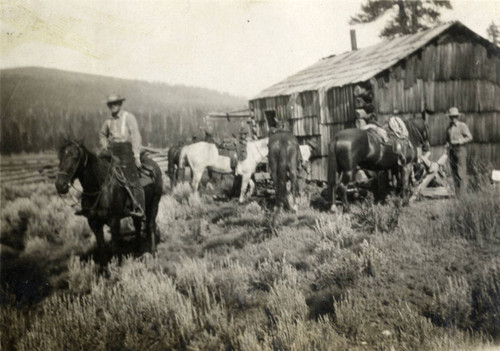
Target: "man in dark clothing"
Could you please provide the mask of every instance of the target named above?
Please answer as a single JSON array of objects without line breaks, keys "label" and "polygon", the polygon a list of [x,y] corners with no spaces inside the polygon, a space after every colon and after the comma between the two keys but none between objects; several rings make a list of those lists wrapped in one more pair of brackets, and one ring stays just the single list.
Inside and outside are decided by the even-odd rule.
[{"label": "man in dark clothing", "polygon": [[472,136],[468,126],[463,122],[457,120],[460,115],[458,108],[452,106],[449,110],[448,115],[450,119],[450,124],[447,130],[447,135],[446,139],[449,152],[449,160],[455,186],[455,191],[457,195],[462,195],[467,189],[467,168],[466,164],[467,154],[465,144],[472,142]]}]

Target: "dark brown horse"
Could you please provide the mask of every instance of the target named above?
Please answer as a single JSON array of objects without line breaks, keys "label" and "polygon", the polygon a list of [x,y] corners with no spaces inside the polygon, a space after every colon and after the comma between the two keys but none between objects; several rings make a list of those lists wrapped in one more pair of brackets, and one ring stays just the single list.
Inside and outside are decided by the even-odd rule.
[{"label": "dark brown horse", "polygon": [[[298,168],[300,164],[300,151],[299,144],[296,137],[290,132],[285,130],[279,130],[269,138],[269,145],[268,143],[269,152],[268,157],[272,180],[276,190],[276,201],[277,209],[283,208],[297,211],[297,205],[295,201],[298,194]],[[291,187],[292,205],[287,198],[287,181],[290,181]]]},{"label": "dark brown horse", "polygon": [[[99,157],[92,153],[80,142],[68,141],[59,151],[59,170],[55,185],[59,194],[66,194],[74,180],[78,179],[83,189],[81,200],[82,211],[96,237],[99,253],[103,257],[105,244],[103,233],[103,227],[105,223],[110,227],[112,238],[112,252],[116,249],[120,233],[120,220],[128,215],[126,207],[130,200],[128,193],[122,186],[123,176],[118,166],[108,159]],[[156,225],[156,218],[162,193],[162,179],[160,167],[148,157],[141,156],[141,163],[153,171],[152,181],[144,187],[146,208],[145,209],[145,230],[149,243],[150,253],[156,251],[158,236]],[[141,239],[142,219],[134,218],[136,249],[139,250],[141,245]]]},{"label": "dark brown horse", "polygon": [[336,134],[329,146],[328,161],[328,186],[327,191],[332,203],[331,211],[336,211],[336,191],[338,187],[341,197],[344,211],[349,211],[347,196],[347,185],[351,184],[358,169],[377,171],[391,170],[398,175],[400,191],[406,204],[408,203],[410,193],[409,182],[413,163],[417,160],[417,147],[429,147],[429,136],[428,127],[424,118],[413,118],[404,122],[408,131],[408,137],[411,147],[402,147],[396,153],[393,143],[384,144],[374,132],[355,128],[343,130]]}]

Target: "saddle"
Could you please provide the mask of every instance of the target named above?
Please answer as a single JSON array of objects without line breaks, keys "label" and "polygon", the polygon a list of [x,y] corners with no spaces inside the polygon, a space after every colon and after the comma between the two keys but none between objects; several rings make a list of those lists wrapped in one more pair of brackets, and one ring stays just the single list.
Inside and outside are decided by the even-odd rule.
[{"label": "saddle", "polygon": [[398,156],[398,164],[401,166],[407,163],[406,156],[413,147],[408,137],[408,131],[403,121],[398,117],[392,116],[388,122],[381,127],[373,124],[367,124],[364,128],[377,138],[380,144],[392,147],[392,151]]},{"label": "saddle", "polygon": [[[136,172],[130,171],[134,168],[136,168],[135,162],[131,153],[124,152],[124,156],[120,158],[117,154],[130,147],[129,145],[114,144],[114,153],[103,152],[98,156],[110,162],[111,176],[118,181],[119,186],[123,188],[127,193],[129,198],[126,202],[126,206],[130,212],[130,216],[142,218],[144,215],[144,209],[137,201],[136,195],[138,190],[137,187],[139,186],[143,187],[147,185],[155,182],[155,177],[153,168],[151,164],[152,160],[147,157],[143,152],[140,156],[142,167]],[[85,215],[84,210],[76,212],[77,215]]]},{"label": "saddle", "polygon": [[[141,164],[141,168],[138,169],[139,176],[139,180],[142,187],[152,184],[156,182],[156,177],[154,171],[153,165],[151,164],[152,160],[143,152],[140,154]],[[107,154],[100,155],[101,158],[107,159],[110,163],[115,165],[119,164],[119,160],[116,156],[112,156]],[[128,184],[123,185],[126,187]]]}]

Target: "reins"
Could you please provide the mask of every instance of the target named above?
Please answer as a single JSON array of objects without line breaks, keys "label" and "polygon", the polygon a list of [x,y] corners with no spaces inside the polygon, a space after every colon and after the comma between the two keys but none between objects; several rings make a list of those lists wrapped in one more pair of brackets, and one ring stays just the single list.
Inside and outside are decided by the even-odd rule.
[{"label": "reins", "polygon": [[[76,166],[74,170],[71,175],[67,172],[60,171],[56,174],[61,175],[68,177],[68,182],[72,188],[76,190],[80,195],[88,196],[92,197],[93,196],[97,196],[95,200],[93,205],[86,209],[91,209],[95,208],[101,196],[102,192],[102,186],[100,191],[92,192],[86,192],[82,190],[77,189],[74,185],[74,178],[76,173],[81,166],[82,158],[82,154],[84,158],[83,165],[84,169],[88,163],[88,156],[86,152],[75,142],[71,141],[77,148],[79,153],[78,161]],[[59,196],[63,202],[67,205],[71,207],[78,205],[78,201],[73,194],[69,193],[74,203],[70,204],[58,193]],[[82,207],[83,210],[83,204]]]}]

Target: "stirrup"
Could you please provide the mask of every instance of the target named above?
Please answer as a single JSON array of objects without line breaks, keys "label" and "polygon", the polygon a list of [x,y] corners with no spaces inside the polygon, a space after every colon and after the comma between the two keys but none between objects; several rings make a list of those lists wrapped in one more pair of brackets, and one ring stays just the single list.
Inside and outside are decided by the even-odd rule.
[{"label": "stirrup", "polygon": [[144,216],[144,211],[141,207],[137,207],[133,210],[129,212],[130,216],[139,218],[143,218]]}]

